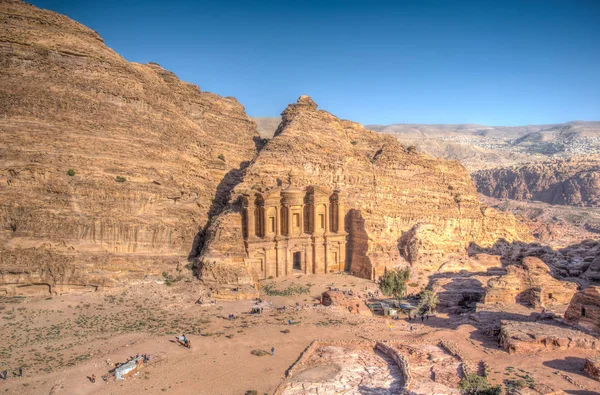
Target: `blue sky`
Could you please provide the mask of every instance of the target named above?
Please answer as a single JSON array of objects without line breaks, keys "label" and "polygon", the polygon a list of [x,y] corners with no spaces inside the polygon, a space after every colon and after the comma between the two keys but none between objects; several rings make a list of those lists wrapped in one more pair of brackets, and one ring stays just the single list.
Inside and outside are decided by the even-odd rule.
[{"label": "blue sky", "polygon": [[600,0],[460,1],[307,1],[203,1],[103,0],[32,0],[33,4],[65,14],[97,31],[108,45],[128,60],[143,63],[153,61],[174,72],[182,79],[196,84],[203,90],[237,98],[252,116],[276,116],[301,94],[308,94],[323,108],[340,117],[367,124],[412,123],[476,123],[492,125],[513,125],[555,123],[573,120],[600,120]]}]

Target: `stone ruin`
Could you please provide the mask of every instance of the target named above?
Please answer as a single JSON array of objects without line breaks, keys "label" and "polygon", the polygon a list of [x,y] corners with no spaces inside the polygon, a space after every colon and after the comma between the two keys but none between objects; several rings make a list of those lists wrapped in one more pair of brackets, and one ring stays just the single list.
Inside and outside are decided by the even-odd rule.
[{"label": "stone ruin", "polygon": [[595,334],[600,334],[600,286],[590,286],[579,292],[574,295],[564,315],[565,321],[570,324]]},{"label": "stone ruin", "polygon": [[377,342],[360,340],[342,341],[314,341],[302,354],[286,373],[286,377],[276,390],[274,395],[290,395],[312,393],[330,393],[387,395],[433,393],[456,395],[460,394],[458,386],[461,379],[468,371],[460,357],[441,345],[425,342],[419,344],[396,341]]}]

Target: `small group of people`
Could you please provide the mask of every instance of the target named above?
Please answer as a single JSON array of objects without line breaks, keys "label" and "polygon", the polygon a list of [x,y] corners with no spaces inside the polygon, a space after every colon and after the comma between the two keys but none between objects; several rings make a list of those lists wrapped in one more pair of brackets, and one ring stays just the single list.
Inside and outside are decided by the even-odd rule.
[{"label": "small group of people", "polygon": [[[13,376],[15,376],[21,378],[22,378],[23,372],[23,368],[21,367],[16,371],[18,372],[13,372]],[[0,372],[0,379],[5,380],[9,379],[8,378],[8,371],[6,370]]]},{"label": "small group of people", "polygon": [[[430,316],[429,314],[421,314],[420,317],[422,323],[426,320],[428,321]],[[409,311],[408,317],[408,321],[410,321],[414,319],[416,320],[417,319],[417,315],[411,316],[410,312]]]},{"label": "small group of people", "polygon": [[230,314],[229,313],[228,318],[230,321],[234,319],[235,319],[235,315],[234,314]]},{"label": "small group of people", "polygon": [[185,347],[189,349],[191,349],[191,343],[189,339],[187,338],[185,334],[182,334],[182,335],[175,338]]}]

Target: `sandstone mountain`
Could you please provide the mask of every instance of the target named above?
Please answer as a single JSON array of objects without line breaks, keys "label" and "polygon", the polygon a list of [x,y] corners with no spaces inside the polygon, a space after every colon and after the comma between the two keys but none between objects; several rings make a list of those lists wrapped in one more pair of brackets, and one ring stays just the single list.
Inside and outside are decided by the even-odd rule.
[{"label": "sandstone mountain", "polygon": [[273,137],[244,171],[243,180],[233,191],[229,207],[209,227],[205,246],[200,257],[201,270],[205,279],[251,285],[254,277],[245,261],[240,195],[248,191],[265,191],[275,187],[319,185],[342,191],[346,196],[345,230],[349,233],[347,248],[347,269],[356,273],[371,273],[372,269],[398,264],[417,263],[421,269],[437,269],[441,257],[451,253],[464,254],[470,243],[489,246],[501,238],[511,241],[532,239],[529,232],[511,216],[479,204],[477,193],[466,169],[457,162],[441,160],[408,150],[392,136],[367,130],[361,124],[339,119],[325,111],[319,110],[311,98],[302,95],[297,103],[289,105],[282,115],[282,121]]},{"label": "sandstone mountain", "polygon": [[0,177],[0,293],[23,293],[63,291],[86,286],[106,286],[185,265],[198,233],[206,225],[210,211],[217,212],[240,173],[239,169],[255,155],[256,126],[236,100],[201,91],[197,86],[180,81],[175,75],[156,64],[129,63],[105,45],[97,33],[66,17],[19,1],[1,1],[0,7]]},{"label": "sandstone mountain", "polygon": [[578,160],[560,160],[541,163],[531,163],[526,165],[477,171],[473,175],[478,191],[488,196],[504,199],[525,200],[535,200],[553,204],[594,207],[600,206],[600,161],[593,159],[580,159]]}]

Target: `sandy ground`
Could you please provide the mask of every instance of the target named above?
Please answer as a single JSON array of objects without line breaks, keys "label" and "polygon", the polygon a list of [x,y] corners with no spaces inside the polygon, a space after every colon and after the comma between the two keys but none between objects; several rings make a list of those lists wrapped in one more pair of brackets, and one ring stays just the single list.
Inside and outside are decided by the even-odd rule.
[{"label": "sandy ground", "polygon": [[[212,306],[194,305],[200,286],[197,282],[178,283],[170,287],[152,282],[123,289],[79,295],[67,295],[50,298],[0,300],[0,370],[9,369],[9,380],[0,382],[0,393],[17,394],[54,394],[127,394],[143,392],[149,394],[243,394],[249,390],[270,394],[281,382],[286,371],[314,339],[358,339],[381,340],[402,338],[412,342],[443,339],[453,341],[469,359],[486,361],[491,367],[490,381],[499,384],[528,374],[535,382],[578,395],[600,393],[600,384],[581,374],[585,357],[596,354],[590,351],[576,350],[525,355],[510,355],[499,349],[495,338],[478,329],[483,324],[466,315],[449,317],[441,313],[422,324],[404,320],[394,321],[391,332],[386,317],[363,317],[340,310],[314,305],[320,293],[330,286],[357,290],[375,289],[373,282],[341,274],[311,275],[269,281],[278,290],[300,285],[311,289],[305,294],[286,296],[263,296],[273,305],[260,315],[248,315],[255,301],[221,301]],[[123,362],[136,353],[154,354],[164,352],[168,360],[143,369],[137,376],[124,381],[104,383],[101,378],[111,367],[107,362]],[[175,335],[186,333],[193,346],[190,351],[174,342]],[[259,356],[251,354],[252,349],[268,351],[269,355]],[[13,375],[20,365],[24,367],[22,380]],[[88,379],[93,373],[98,379],[94,385]],[[228,314],[236,314],[234,321],[227,318]],[[274,346],[274,357],[269,354]]]}]

